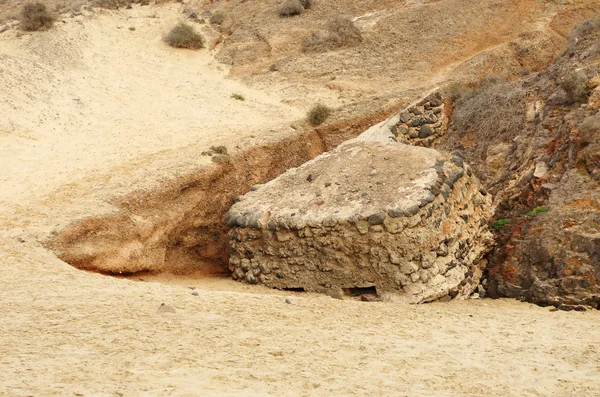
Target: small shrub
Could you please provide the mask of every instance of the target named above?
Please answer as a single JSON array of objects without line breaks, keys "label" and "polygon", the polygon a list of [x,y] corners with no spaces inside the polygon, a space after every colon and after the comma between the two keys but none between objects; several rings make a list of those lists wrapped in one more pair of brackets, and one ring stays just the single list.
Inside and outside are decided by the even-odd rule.
[{"label": "small shrub", "polygon": [[582,132],[582,144],[588,144],[593,143],[599,139],[595,138],[600,135],[600,113],[593,116],[586,117],[581,124],[580,129]]},{"label": "small shrub", "polygon": [[363,39],[360,31],[350,19],[339,17],[330,21],[327,26],[328,31],[326,34],[320,33],[313,33],[302,41],[302,52],[324,52],[338,48],[355,46],[361,43]]},{"label": "small shrub", "polygon": [[231,95],[231,98],[236,99],[234,100],[245,101],[245,97],[244,96],[240,94],[235,93]]},{"label": "small shrub", "polygon": [[311,125],[315,126],[324,123],[331,114],[332,110],[328,107],[322,104],[315,104],[309,111],[307,115],[307,119]]},{"label": "small shrub", "polygon": [[304,9],[310,9],[312,5],[312,1],[310,0],[300,0],[300,2],[302,5]]},{"label": "small shrub", "polygon": [[572,50],[576,45],[589,35],[594,32],[600,30],[600,18],[588,20],[574,27],[570,32],[567,38],[567,48]]},{"label": "small shrub", "polygon": [[26,3],[21,10],[21,28],[26,31],[36,31],[49,29],[54,24],[54,19],[50,13],[47,10],[45,5],[38,2]]},{"label": "small shrub", "polygon": [[224,21],[226,17],[226,15],[222,12],[215,12],[215,13],[211,15],[210,20],[209,20],[211,24],[217,25],[221,25]]},{"label": "small shrub", "polygon": [[503,82],[497,82],[496,78],[484,79],[479,87],[470,89],[465,87],[461,88],[455,86],[452,96],[455,101],[455,108],[452,119],[452,128],[460,134],[473,133],[484,139],[495,138],[507,141],[512,139],[520,133],[525,128],[526,98],[526,91],[520,85]]},{"label": "small shrub", "polygon": [[328,29],[331,35],[339,42],[340,46],[346,46],[355,45],[359,43],[363,40],[361,32],[351,20],[346,18],[339,17],[330,21],[328,25]]},{"label": "small shrub", "polygon": [[173,47],[179,48],[196,49],[202,48],[204,45],[202,36],[196,32],[192,27],[184,23],[179,23],[170,31],[164,39],[166,43]]},{"label": "small shrub", "polygon": [[281,17],[289,17],[300,14],[304,11],[304,7],[300,0],[285,0],[281,6],[279,13]]},{"label": "small shrub", "polygon": [[130,0],[95,0],[93,3],[94,6],[101,8],[116,10],[120,8],[121,7],[126,7],[127,9],[128,5],[131,9],[131,5],[132,1]]},{"label": "small shrub", "polygon": [[589,95],[589,92],[587,86],[587,79],[585,75],[581,72],[574,72],[567,76],[560,84],[562,88],[565,92],[567,94],[567,98],[570,103],[581,103],[586,102]]},{"label": "small shrub", "polygon": [[228,164],[232,164],[232,162],[231,157],[227,154],[218,154],[211,157],[211,161],[217,164],[223,163]]},{"label": "small shrub", "polygon": [[526,214],[528,216],[534,216],[540,213],[544,213],[549,212],[549,209],[545,207],[536,207],[536,208]]},{"label": "small shrub", "polygon": [[500,230],[503,227],[509,224],[510,224],[510,219],[499,219],[501,220],[497,220],[492,223],[492,227],[496,230]]},{"label": "small shrub", "polygon": [[227,155],[228,154],[228,150],[225,146],[221,145],[219,146],[211,146],[210,149],[213,152],[217,154],[223,155]]}]

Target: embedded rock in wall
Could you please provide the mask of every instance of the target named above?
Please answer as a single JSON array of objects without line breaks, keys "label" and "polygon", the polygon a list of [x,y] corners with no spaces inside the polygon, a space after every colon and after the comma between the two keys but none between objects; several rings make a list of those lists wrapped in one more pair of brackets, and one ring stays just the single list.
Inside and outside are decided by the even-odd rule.
[{"label": "embedded rock in wall", "polygon": [[402,111],[396,118],[396,123],[391,127],[391,131],[394,136],[396,141],[403,143],[421,146],[430,147],[436,138],[438,138],[446,133],[448,121],[445,111],[445,106],[440,94],[436,92],[427,96],[413,105]]},{"label": "embedded rock in wall", "polygon": [[230,268],[235,279],[282,289],[299,288],[309,291],[325,292],[342,289],[375,287],[378,293],[396,292],[406,301],[413,303],[467,296],[477,288],[485,262],[481,257],[490,250],[491,240],[485,221],[491,216],[491,200],[459,153],[441,153],[436,150],[396,143],[391,137],[390,128],[396,121],[392,120],[374,127],[356,139],[349,141],[301,166],[290,170],[267,184],[256,187],[232,206],[225,220],[230,229]]}]

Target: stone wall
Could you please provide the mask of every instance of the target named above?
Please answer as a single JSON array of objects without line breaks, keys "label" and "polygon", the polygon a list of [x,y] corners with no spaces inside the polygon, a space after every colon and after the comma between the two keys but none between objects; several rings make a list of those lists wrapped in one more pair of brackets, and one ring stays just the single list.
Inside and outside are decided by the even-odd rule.
[{"label": "stone wall", "polygon": [[415,104],[402,111],[399,115],[397,123],[391,128],[391,131],[398,142],[421,146],[430,147],[435,139],[445,135],[447,129],[448,119],[446,115],[444,103],[440,94],[436,92],[427,96]]},{"label": "stone wall", "polygon": [[230,268],[235,279],[250,283],[259,283],[276,288],[338,293],[343,289],[375,287],[378,293],[395,293],[405,301],[413,303],[467,296],[477,288],[485,264],[482,257],[491,247],[491,236],[487,230],[486,220],[491,216],[491,200],[459,153],[443,153],[430,149],[402,144],[394,141],[392,132],[397,124],[397,117],[374,127],[357,139],[349,141],[301,166],[290,170],[269,183],[254,188],[240,199],[227,213],[226,222],[230,229]]}]

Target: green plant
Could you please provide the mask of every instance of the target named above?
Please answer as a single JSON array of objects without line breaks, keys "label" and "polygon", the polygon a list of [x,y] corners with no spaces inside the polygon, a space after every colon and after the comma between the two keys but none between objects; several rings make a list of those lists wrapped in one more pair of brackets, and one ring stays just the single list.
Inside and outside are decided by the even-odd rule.
[{"label": "green plant", "polygon": [[534,216],[540,213],[544,213],[549,212],[549,209],[545,207],[541,206],[540,207],[536,207],[536,208],[530,211],[525,215],[530,216]]},{"label": "green plant", "polygon": [[315,126],[324,123],[329,116],[331,115],[332,111],[330,108],[322,104],[318,103],[313,106],[307,113],[307,119],[311,125]]},{"label": "green plant", "polygon": [[221,12],[215,12],[215,13],[211,15],[210,20],[209,20],[211,24],[217,25],[221,25],[225,20],[226,16],[225,13]]},{"label": "green plant", "polygon": [[585,75],[581,72],[575,72],[568,75],[560,84],[564,91],[566,92],[569,103],[581,103],[586,102],[589,95],[589,92],[587,86],[587,79]]},{"label": "green plant", "polygon": [[510,219],[501,219],[497,220],[492,223],[492,227],[496,230],[500,230],[503,227],[509,224],[510,224]]},{"label": "green plant", "polygon": [[179,23],[165,36],[164,41],[168,44],[173,47],[179,48],[196,49],[202,48],[204,44],[202,36],[195,31],[192,27],[184,23]]},{"label": "green plant", "polygon": [[235,93],[234,92],[231,96],[231,98],[232,98],[236,100],[243,101],[245,101],[245,97],[243,95]]},{"label": "green plant", "polygon": [[289,17],[300,14],[304,11],[304,7],[300,0],[285,0],[281,6],[279,13],[281,17]]},{"label": "green plant", "polygon": [[54,20],[52,16],[47,10],[46,6],[44,4],[37,2],[26,3],[21,10],[20,20],[21,18],[20,27],[26,31],[31,31],[46,30],[53,26]]}]

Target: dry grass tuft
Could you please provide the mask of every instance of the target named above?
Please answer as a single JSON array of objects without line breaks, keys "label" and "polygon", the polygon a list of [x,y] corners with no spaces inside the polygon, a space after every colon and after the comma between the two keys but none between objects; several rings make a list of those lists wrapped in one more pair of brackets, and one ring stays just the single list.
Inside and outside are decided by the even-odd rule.
[{"label": "dry grass tuft", "polygon": [[300,2],[302,5],[304,9],[310,9],[312,5],[312,1],[310,0],[300,0]]},{"label": "dry grass tuft", "polygon": [[204,46],[204,42],[202,36],[195,31],[192,27],[184,23],[179,23],[170,31],[164,39],[166,43],[173,47],[179,48],[196,49],[202,48]]},{"label": "dry grass tuft", "polygon": [[226,17],[225,13],[221,12],[215,12],[215,13],[211,15],[209,22],[212,24],[216,25],[220,25],[224,22]]},{"label": "dry grass tuft", "polygon": [[324,52],[339,48],[356,46],[362,42],[363,38],[360,31],[350,19],[339,17],[330,21],[327,26],[328,32],[324,34],[322,33],[313,33],[302,41],[302,51],[307,53],[314,52]]},{"label": "dry grass tuft", "polygon": [[21,19],[20,25],[21,29],[27,31],[33,31],[46,30],[52,27],[54,22],[54,18],[48,11],[45,5],[38,2],[26,3],[21,10],[20,21]]},{"label": "dry grass tuft", "polygon": [[304,7],[300,0],[285,0],[281,6],[279,13],[281,17],[289,17],[301,14],[304,10]]},{"label": "dry grass tuft", "polygon": [[526,91],[518,85],[501,81],[496,77],[491,77],[484,80],[478,88],[464,88],[454,91],[455,108],[452,119],[452,128],[461,134],[470,132],[487,140],[491,138],[499,138],[503,140],[511,139],[518,135],[525,127],[526,103]]},{"label": "dry grass tuft", "polygon": [[325,122],[327,118],[331,115],[332,111],[331,108],[319,103],[314,105],[307,114],[307,119],[310,124],[314,126],[320,125]]},{"label": "dry grass tuft", "polygon": [[560,84],[563,89],[567,95],[568,102],[571,104],[576,103],[582,103],[587,101],[589,94],[587,86],[587,77],[581,72],[573,72],[566,77]]}]

